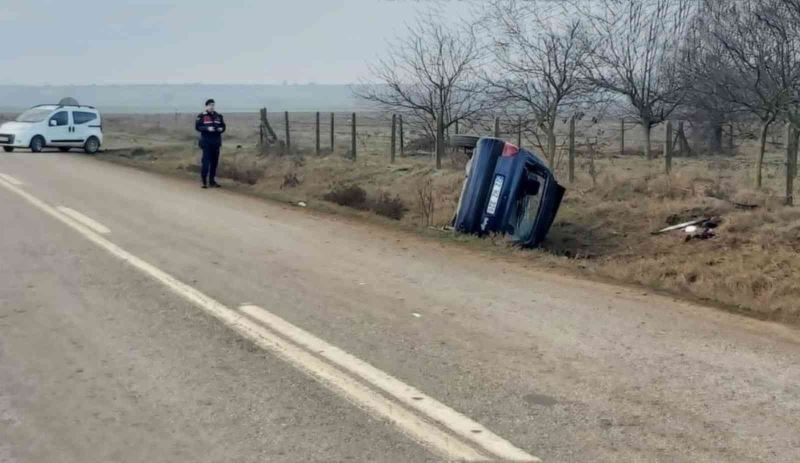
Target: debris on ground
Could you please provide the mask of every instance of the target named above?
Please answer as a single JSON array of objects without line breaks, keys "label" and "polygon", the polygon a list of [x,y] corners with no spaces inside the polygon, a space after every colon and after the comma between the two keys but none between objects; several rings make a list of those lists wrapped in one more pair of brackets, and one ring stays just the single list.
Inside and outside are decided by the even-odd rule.
[{"label": "debris on ground", "polygon": [[666,227],[652,233],[653,234],[660,234],[672,231],[684,229],[687,227],[698,225],[710,219],[705,217],[703,218],[695,219],[690,221],[677,224]]},{"label": "debris on ground", "polygon": [[655,235],[678,230],[683,230],[686,235],[685,242],[687,242],[695,239],[700,240],[704,240],[712,238],[716,235],[714,231],[718,226],[722,219],[716,217],[712,218],[708,218],[704,217],[681,223],[667,227],[651,233]]}]

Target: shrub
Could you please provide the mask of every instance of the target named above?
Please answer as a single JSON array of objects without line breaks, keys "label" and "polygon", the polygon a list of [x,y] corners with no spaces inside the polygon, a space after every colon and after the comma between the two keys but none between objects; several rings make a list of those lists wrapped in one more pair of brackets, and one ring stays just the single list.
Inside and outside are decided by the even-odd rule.
[{"label": "shrub", "polygon": [[358,185],[352,184],[339,183],[334,185],[331,190],[322,197],[326,200],[343,206],[359,209],[366,209],[367,197],[366,191]]},{"label": "shrub", "polygon": [[286,188],[293,188],[299,186],[302,182],[295,173],[289,173],[284,176],[284,179],[282,184],[281,189]]},{"label": "shrub", "polygon": [[408,210],[405,204],[398,195],[392,196],[386,192],[381,192],[377,199],[373,203],[371,208],[376,214],[396,220],[401,220],[407,210]]}]

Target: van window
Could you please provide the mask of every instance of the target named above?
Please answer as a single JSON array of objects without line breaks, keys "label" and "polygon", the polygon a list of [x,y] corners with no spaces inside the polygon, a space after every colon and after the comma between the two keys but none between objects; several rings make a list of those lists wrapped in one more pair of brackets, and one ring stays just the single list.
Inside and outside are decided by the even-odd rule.
[{"label": "van window", "polygon": [[81,111],[73,111],[73,120],[75,125],[79,125],[87,123],[97,119],[97,114],[93,113]]},{"label": "van window", "polygon": [[16,121],[19,122],[32,123],[43,122],[52,111],[52,108],[33,108],[26,111],[17,117]]},{"label": "van window", "polygon": [[66,111],[62,111],[53,115],[50,120],[55,120],[57,126],[64,126],[68,125],[68,112]]}]

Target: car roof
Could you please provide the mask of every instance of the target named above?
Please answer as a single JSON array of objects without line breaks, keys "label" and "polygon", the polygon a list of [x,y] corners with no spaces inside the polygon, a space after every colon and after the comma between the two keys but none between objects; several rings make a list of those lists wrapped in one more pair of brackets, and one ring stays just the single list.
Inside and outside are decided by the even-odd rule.
[{"label": "car roof", "polygon": [[92,106],[78,105],[67,105],[45,104],[37,105],[32,108],[39,108],[51,110],[54,110],[62,108],[76,108],[85,110],[89,111],[98,112],[96,108]]}]

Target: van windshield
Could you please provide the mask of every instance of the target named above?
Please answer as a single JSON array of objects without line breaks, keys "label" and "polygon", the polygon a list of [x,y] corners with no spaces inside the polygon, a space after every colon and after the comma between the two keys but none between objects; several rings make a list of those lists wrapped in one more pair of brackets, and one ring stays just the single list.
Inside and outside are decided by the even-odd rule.
[{"label": "van windshield", "polygon": [[16,122],[21,122],[34,123],[43,121],[52,113],[52,109],[40,108],[33,108],[24,112],[16,118]]}]

